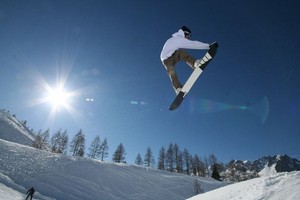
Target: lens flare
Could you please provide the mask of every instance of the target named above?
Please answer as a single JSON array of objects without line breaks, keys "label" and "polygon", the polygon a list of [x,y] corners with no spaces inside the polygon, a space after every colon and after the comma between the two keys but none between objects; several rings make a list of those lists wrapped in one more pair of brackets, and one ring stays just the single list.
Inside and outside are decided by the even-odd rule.
[{"label": "lens flare", "polygon": [[259,102],[250,107],[249,106],[249,110],[261,119],[262,123],[263,123],[267,120],[269,113],[269,101],[267,97],[265,95]]},{"label": "lens flare", "polygon": [[197,102],[193,101],[192,110],[198,109],[197,110],[198,112],[203,113],[207,113],[218,112],[231,109],[235,107],[234,106],[227,104],[214,101],[205,99],[199,99]]},{"label": "lens flare", "polygon": [[269,101],[268,99],[265,95],[260,101],[253,105],[248,104],[247,102],[246,105],[233,105],[225,103],[204,99],[194,98],[190,100],[190,112],[195,112],[204,114],[208,113],[212,113],[236,109],[243,111],[249,111],[258,117],[261,121],[263,123],[267,120],[269,113]]}]

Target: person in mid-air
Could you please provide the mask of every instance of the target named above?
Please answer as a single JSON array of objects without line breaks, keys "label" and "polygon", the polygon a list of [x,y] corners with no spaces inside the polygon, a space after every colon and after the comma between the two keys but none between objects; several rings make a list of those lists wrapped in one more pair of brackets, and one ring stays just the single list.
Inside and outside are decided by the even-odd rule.
[{"label": "person in mid-air", "polygon": [[195,58],[191,56],[185,51],[182,49],[209,49],[211,44],[203,43],[204,42],[190,40],[191,36],[191,30],[185,26],[181,26],[183,27],[177,32],[172,35],[172,37],[167,40],[164,45],[160,56],[162,62],[167,71],[168,74],[171,80],[172,85],[177,95],[181,91],[182,87],[183,87],[181,83],[180,83],[176,73],[175,68],[176,63],[180,61],[180,60],[184,61],[194,70],[195,68],[200,66],[200,59],[196,60]]}]

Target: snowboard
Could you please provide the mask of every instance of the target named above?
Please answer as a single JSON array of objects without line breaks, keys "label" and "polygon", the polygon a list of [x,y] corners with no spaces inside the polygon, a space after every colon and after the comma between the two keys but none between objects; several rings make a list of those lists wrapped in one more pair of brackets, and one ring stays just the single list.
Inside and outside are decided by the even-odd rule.
[{"label": "snowboard", "polygon": [[201,63],[200,66],[195,69],[194,70],[184,85],[182,89],[177,95],[172,103],[169,108],[170,111],[176,110],[180,105],[183,101],[188,93],[192,87],[203,71],[211,60],[213,59],[217,52],[218,44],[219,43],[215,42],[210,45],[210,49],[208,51],[201,60],[200,63]]}]

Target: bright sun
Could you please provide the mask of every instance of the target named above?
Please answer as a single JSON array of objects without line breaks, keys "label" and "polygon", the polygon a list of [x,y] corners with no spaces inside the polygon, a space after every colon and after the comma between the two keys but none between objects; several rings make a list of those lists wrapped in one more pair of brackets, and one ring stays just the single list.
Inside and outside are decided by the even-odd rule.
[{"label": "bright sun", "polygon": [[81,117],[80,113],[75,109],[74,104],[82,94],[83,89],[71,90],[67,90],[71,88],[66,87],[65,88],[66,84],[70,70],[69,68],[62,68],[57,74],[56,84],[51,85],[45,79],[38,71],[32,71],[33,77],[36,84],[35,88],[36,90],[35,94],[42,95],[38,98],[31,99],[27,102],[29,106],[45,105],[49,108],[50,107],[49,113],[46,122],[49,127],[52,127],[57,118],[58,114],[61,112],[62,115],[69,113],[72,118],[76,119]]},{"label": "bright sun", "polygon": [[47,89],[47,93],[45,101],[49,103],[51,103],[52,107],[52,111],[57,111],[62,107],[68,109],[70,108],[69,102],[71,95],[72,97],[71,93],[68,92],[64,90],[64,88],[60,86],[59,86],[55,88],[48,87]]},{"label": "bright sun", "polygon": [[55,107],[63,106],[66,107],[68,103],[68,97],[69,97],[68,93],[63,90],[63,88],[59,87],[58,88],[52,89],[51,88],[48,92],[48,96],[47,98],[50,103],[53,103],[51,104]]}]

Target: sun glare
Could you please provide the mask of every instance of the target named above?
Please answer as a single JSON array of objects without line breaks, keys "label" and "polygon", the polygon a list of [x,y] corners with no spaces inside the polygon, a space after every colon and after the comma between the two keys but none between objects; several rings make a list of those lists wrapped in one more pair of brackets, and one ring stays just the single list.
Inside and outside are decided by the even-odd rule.
[{"label": "sun glare", "polygon": [[51,89],[47,92],[49,93],[47,98],[48,102],[50,102],[55,108],[59,108],[61,106],[66,107],[68,104],[68,100],[69,96],[68,92],[64,91],[64,89],[60,87],[53,89]]},{"label": "sun glare", "polygon": [[[83,89],[71,90],[66,85],[70,71],[70,68],[62,68],[57,74],[56,84],[51,85],[38,71],[32,69],[33,79],[36,83],[35,89],[35,94],[39,95],[39,97],[28,100],[28,106],[33,107],[31,106],[46,105],[43,109],[50,108],[48,116],[46,120],[47,127],[52,127],[57,119],[58,119],[58,115],[65,116],[66,112],[72,118],[76,121],[82,121],[83,119],[81,114],[76,108],[74,104],[79,103],[78,101],[83,93]],[[72,88],[69,84],[67,85]]]}]

